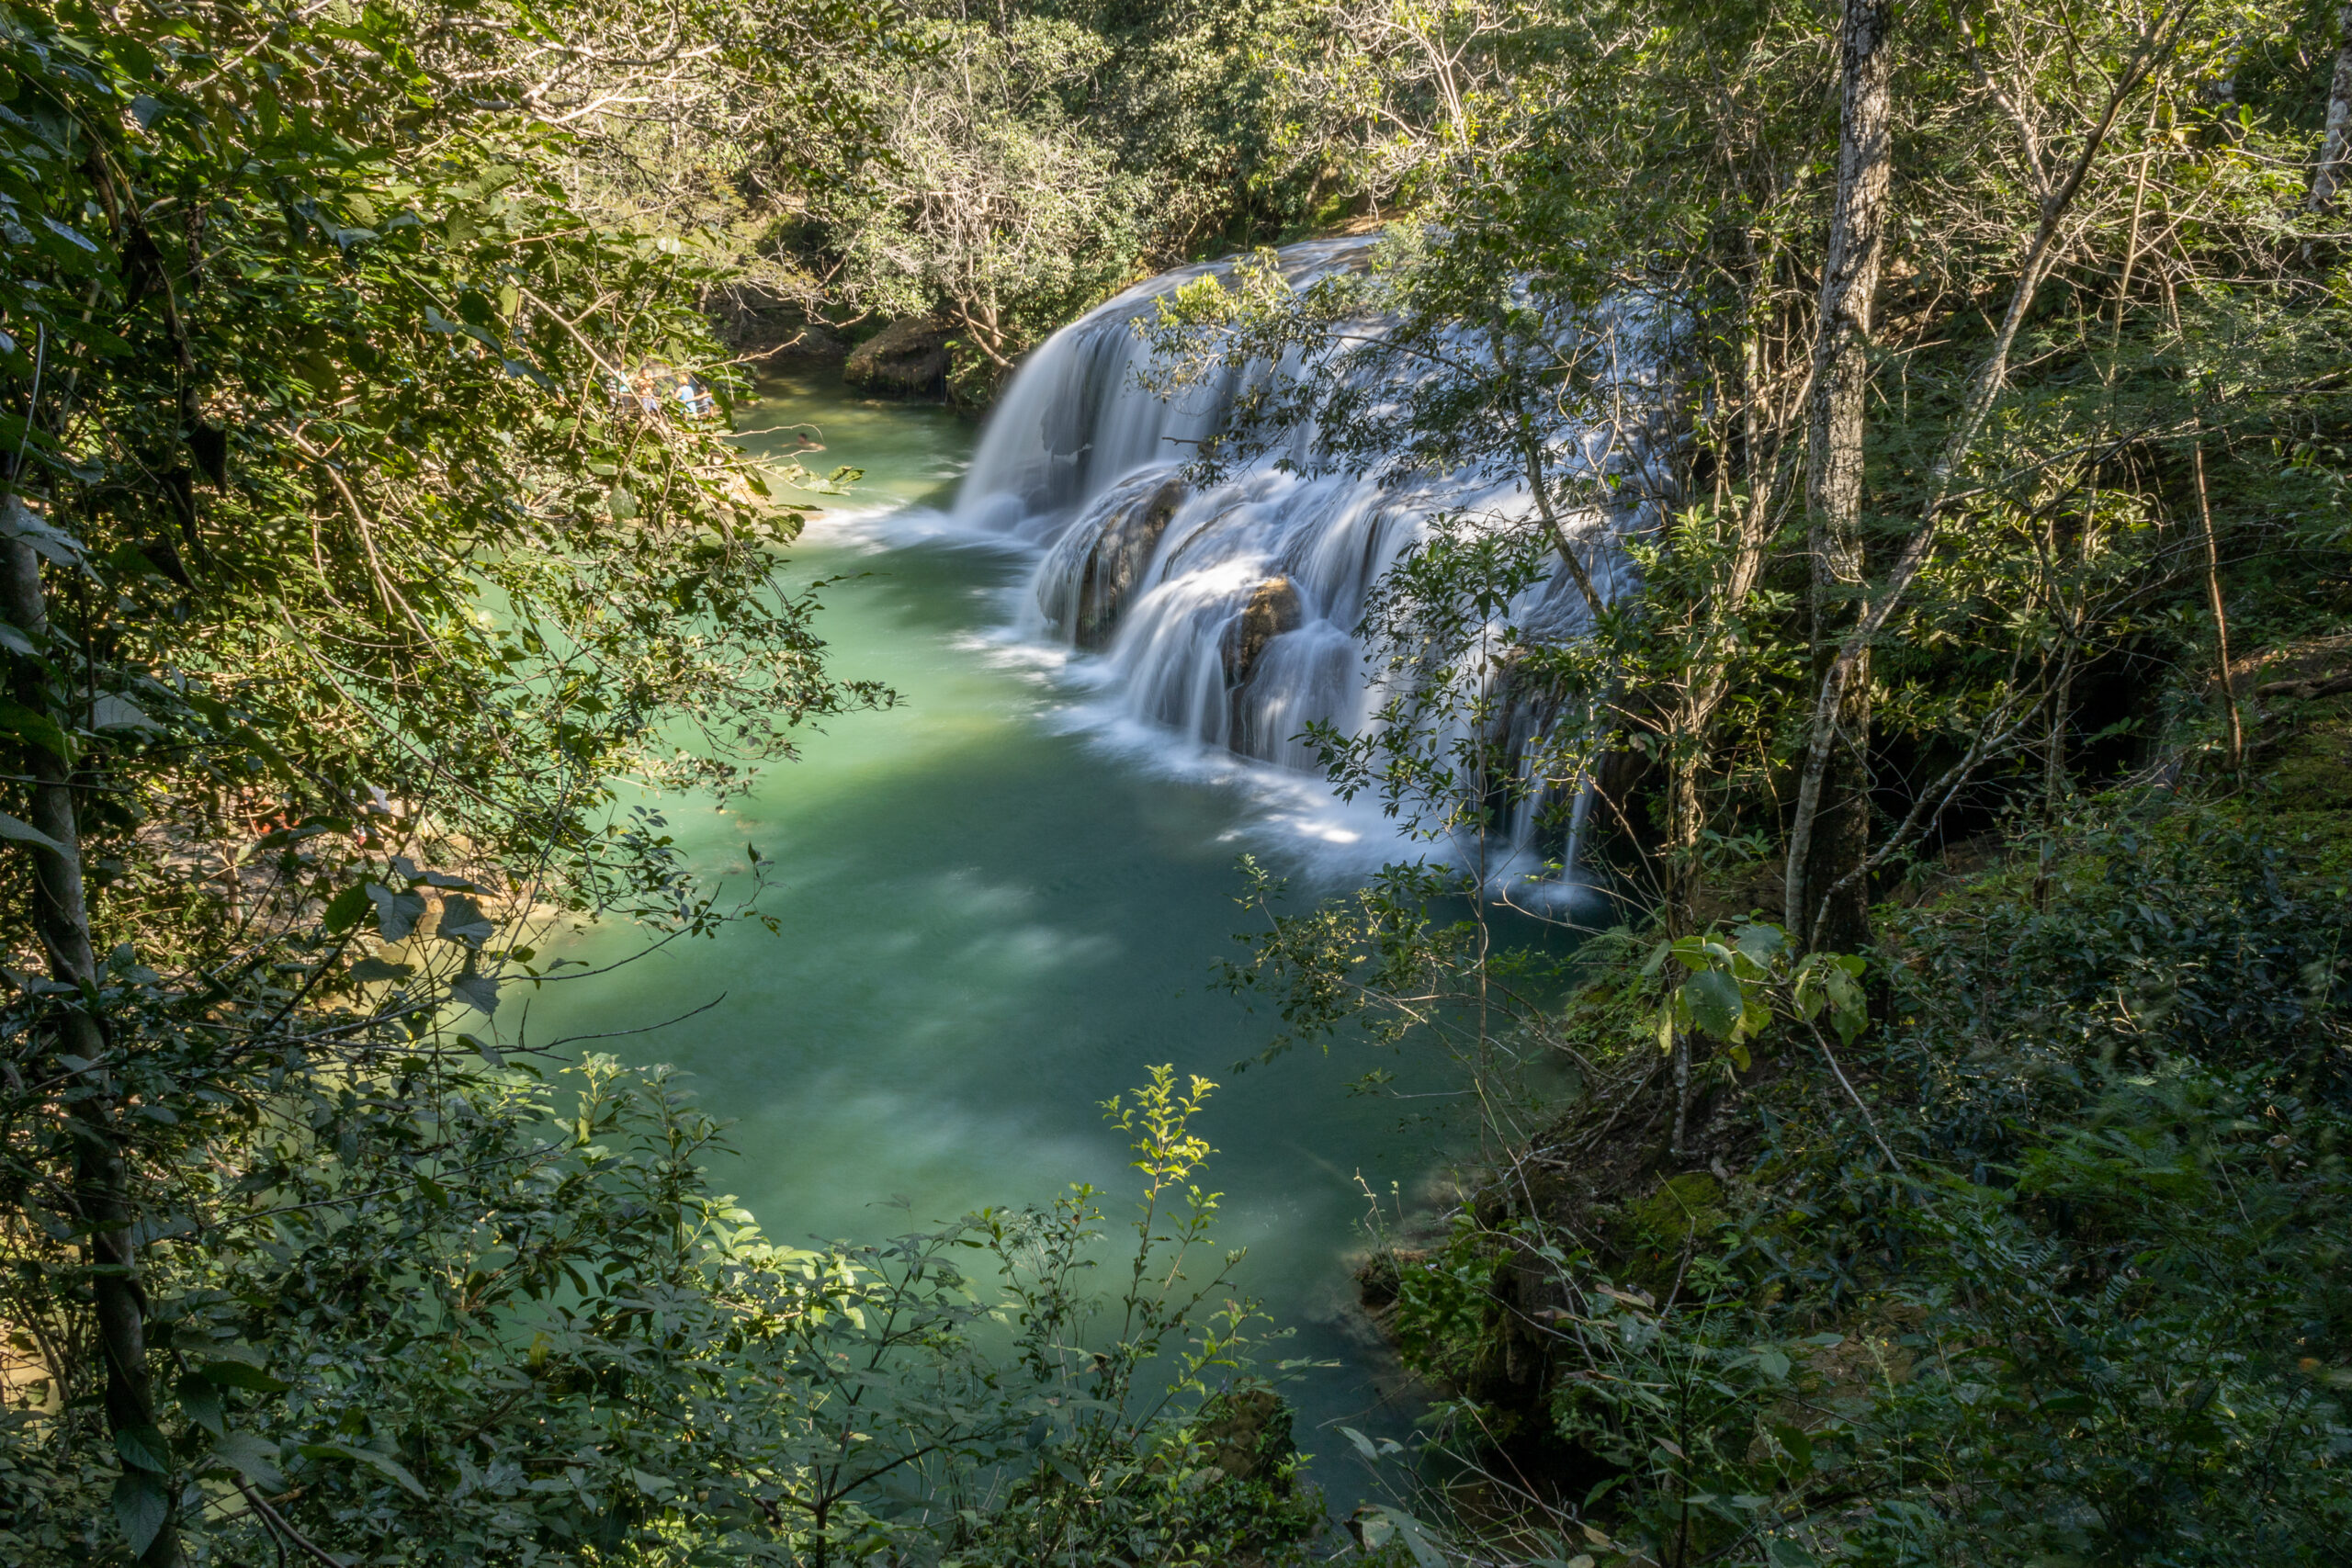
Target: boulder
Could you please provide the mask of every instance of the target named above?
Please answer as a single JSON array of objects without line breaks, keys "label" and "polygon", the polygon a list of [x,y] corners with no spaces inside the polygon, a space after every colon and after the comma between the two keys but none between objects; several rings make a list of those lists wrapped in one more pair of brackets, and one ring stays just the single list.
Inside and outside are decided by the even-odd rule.
[{"label": "boulder", "polygon": [[895,320],[879,333],[852,350],[842,365],[843,380],[854,389],[874,394],[906,397],[944,395],[949,366],[948,331],[941,322],[926,315]]},{"label": "boulder", "polygon": [[1275,1480],[1294,1452],[1292,1408],[1271,1390],[1260,1388],[1230,1391],[1215,1395],[1203,1405],[1193,1436],[1204,1447],[1206,1462],[1235,1481]]},{"label": "boulder", "polygon": [[1136,497],[1104,523],[1088,555],[1080,582],[1073,632],[1078,648],[1094,651],[1109,645],[1134,591],[1148,570],[1165,532],[1190,489],[1181,477],[1172,475]]},{"label": "boulder", "polygon": [[1243,610],[1227,629],[1221,650],[1227,689],[1238,689],[1249,683],[1267,646],[1277,637],[1296,629],[1304,621],[1303,602],[1288,577],[1274,577],[1257,585]]}]

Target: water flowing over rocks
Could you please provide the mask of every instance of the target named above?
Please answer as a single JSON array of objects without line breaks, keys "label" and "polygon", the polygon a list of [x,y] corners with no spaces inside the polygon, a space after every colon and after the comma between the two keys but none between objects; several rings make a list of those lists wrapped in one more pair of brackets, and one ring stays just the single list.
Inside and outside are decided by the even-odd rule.
[{"label": "water flowing over rocks", "polygon": [[1304,619],[1300,595],[1286,577],[1276,577],[1259,584],[1227,630],[1223,652],[1227,687],[1238,688],[1250,682],[1265,650],[1274,639],[1298,629]]},{"label": "water flowing over rocks", "polygon": [[[1023,363],[990,417],[956,505],[960,523],[1045,547],[1034,581],[1035,631],[1104,660],[1104,673],[1130,715],[1201,743],[1292,770],[1315,771],[1319,760],[1303,734],[1316,721],[1359,734],[1376,723],[1385,695],[1356,632],[1378,581],[1442,512],[1508,525],[1532,517],[1532,502],[1513,479],[1464,475],[1409,477],[1332,468],[1310,423],[1287,433],[1284,445],[1206,483],[1193,483],[1186,467],[1255,381],[1285,367],[1218,373],[1165,400],[1138,382],[1152,360],[1134,324],[1161,296],[1223,265],[1183,268],[1137,286],[1057,333]],[[1520,769],[1556,726],[1580,722],[1539,692],[1515,690],[1510,660],[1492,657],[1446,676],[1488,691],[1506,768]],[[1649,486],[1625,486],[1625,500],[1568,519],[1604,597],[1631,579],[1618,536],[1654,519]],[[1537,635],[1572,637],[1587,623],[1589,609],[1564,570],[1522,592],[1508,618]],[[1297,244],[1276,254],[1293,284],[1367,264],[1374,240],[1357,238]],[[1564,459],[1611,473],[1644,461],[1623,439],[1566,426],[1548,436]],[[1538,835],[1542,808],[1561,803],[1537,795],[1511,810],[1513,840],[1523,856],[1573,858],[1573,842]]]}]

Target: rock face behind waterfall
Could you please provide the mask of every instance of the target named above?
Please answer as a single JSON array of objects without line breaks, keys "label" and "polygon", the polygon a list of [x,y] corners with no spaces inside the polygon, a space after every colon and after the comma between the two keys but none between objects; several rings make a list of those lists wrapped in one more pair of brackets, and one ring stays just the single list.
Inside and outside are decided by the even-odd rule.
[{"label": "rock face behind waterfall", "polygon": [[[1024,362],[994,410],[956,505],[962,523],[1046,547],[1034,583],[1038,631],[1102,661],[1098,669],[1131,716],[1204,744],[1293,769],[1313,771],[1319,761],[1303,734],[1316,721],[1357,734],[1375,724],[1380,697],[1355,630],[1379,579],[1422,537],[1433,513],[1522,521],[1532,507],[1511,481],[1455,476],[1402,479],[1320,462],[1316,430],[1296,429],[1286,446],[1206,484],[1189,483],[1184,465],[1223,425],[1235,399],[1274,367],[1196,384],[1166,401],[1137,382],[1150,360],[1134,325],[1159,296],[1216,268],[1190,267],[1139,286],[1057,333]],[[1484,659],[1456,675],[1470,687],[1488,686],[1503,710],[1494,735],[1514,769],[1541,754],[1543,735],[1575,718],[1505,685],[1506,666]],[[1546,580],[1526,590],[1509,613],[1521,625],[1573,637],[1588,612],[1573,587]],[[1308,243],[1278,254],[1293,283],[1366,264],[1370,240]],[[1608,538],[1635,519],[1593,513],[1575,524],[1601,536],[1593,573],[1605,594],[1629,568]],[[1524,851],[1546,859],[1567,847],[1534,841],[1532,810],[1513,829]],[[1577,430],[1556,434],[1568,458],[1606,446]]]},{"label": "rock face behind waterfall", "polygon": [[1226,631],[1221,649],[1227,687],[1234,690],[1247,685],[1256,672],[1264,653],[1275,638],[1299,629],[1304,621],[1301,596],[1286,577],[1275,577],[1258,585]]},{"label": "rock face behind waterfall", "polygon": [[1067,623],[1076,646],[1091,652],[1107,647],[1134,593],[1145,577],[1166,530],[1190,489],[1181,476],[1156,477],[1125,504],[1109,511],[1092,537],[1079,575],[1076,602],[1066,617],[1048,608],[1057,624]]}]

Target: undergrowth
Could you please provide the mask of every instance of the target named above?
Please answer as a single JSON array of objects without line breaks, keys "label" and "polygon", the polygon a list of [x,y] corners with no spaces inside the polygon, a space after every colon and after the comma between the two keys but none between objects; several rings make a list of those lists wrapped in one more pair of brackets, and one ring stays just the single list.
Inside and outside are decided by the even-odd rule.
[{"label": "undergrowth", "polygon": [[[1587,984],[1555,1027],[1588,1060],[1627,1065],[1656,1055],[1672,1009],[1720,1048],[1695,1071],[1685,1146],[1667,1147],[1667,1115],[1590,1094],[1495,1172],[1430,1254],[1396,1257],[1390,1325],[1408,1362],[1452,1392],[1438,1441],[1462,1466],[1438,1510],[1521,1561],[1679,1568],[1703,1563],[2340,1563],[2352,1531],[2352,836],[2337,799],[2290,801],[2267,783],[2223,802],[2117,794],[2040,826],[2010,859],[1887,919],[1863,976],[1871,1015],[1834,1038],[1769,927],[1756,922],[1664,947],[1620,931],[1590,949]],[[1599,1171],[1572,1156],[1603,1121],[1640,1145],[1636,1156]]]}]

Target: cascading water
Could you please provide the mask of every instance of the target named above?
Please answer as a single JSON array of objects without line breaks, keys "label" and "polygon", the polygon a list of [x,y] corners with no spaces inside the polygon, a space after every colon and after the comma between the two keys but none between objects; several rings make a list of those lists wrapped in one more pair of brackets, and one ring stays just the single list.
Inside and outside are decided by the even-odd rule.
[{"label": "cascading water", "polygon": [[[1319,437],[1312,423],[1290,431],[1285,447],[1200,487],[1184,471],[1202,443],[1222,431],[1243,377],[1194,384],[1167,400],[1140,384],[1152,355],[1133,326],[1160,296],[1222,267],[1223,263],[1169,273],[1128,290],[1054,335],[1022,366],[986,427],[956,504],[960,524],[1044,547],[1033,585],[1036,629],[1102,660],[1131,716],[1288,770],[1313,771],[1317,758],[1301,735],[1311,720],[1357,734],[1374,723],[1381,698],[1356,628],[1376,582],[1424,535],[1432,513],[1482,513],[1503,525],[1532,517],[1534,503],[1518,484],[1452,476],[1398,486],[1372,472],[1332,472],[1313,461]],[[1581,513],[1570,525],[1585,540],[1596,587],[1607,597],[1630,570],[1615,538],[1643,521],[1639,504]],[[1505,614],[1521,626],[1570,637],[1589,619],[1587,603],[1562,571],[1526,589]],[[1374,240],[1310,242],[1277,252],[1280,269],[1294,285],[1367,264]],[[1573,860],[1586,803],[1580,792],[1565,842],[1538,845],[1542,792],[1525,790],[1510,818],[1517,861]],[[1525,757],[1559,716],[1506,697],[1498,741],[1506,756]],[[1581,430],[1554,432],[1555,450],[1597,465],[1610,460]]]}]

